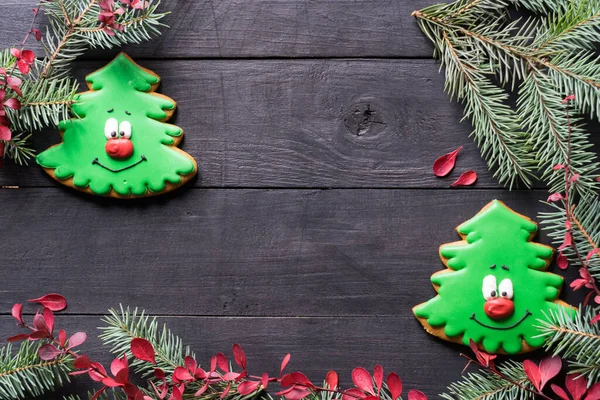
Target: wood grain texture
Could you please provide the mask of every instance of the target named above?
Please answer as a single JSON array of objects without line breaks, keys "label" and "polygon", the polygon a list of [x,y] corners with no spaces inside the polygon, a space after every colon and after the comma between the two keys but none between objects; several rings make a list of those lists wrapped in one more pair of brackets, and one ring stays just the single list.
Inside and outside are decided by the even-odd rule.
[{"label": "wood grain texture", "polygon": [[[162,0],[161,10],[173,12],[163,20],[172,28],[163,30],[163,35],[144,44],[127,47],[127,51],[135,57],[170,58],[193,57],[209,58],[328,57],[431,57],[433,49],[418,27],[411,13],[435,2],[431,0],[400,1],[396,0],[277,0],[214,0],[200,1],[178,0]],[[15,18],[6,18],[0,26],[0,42],[2,48],[20,43],[31,22],[31,10],[37,3],[32,0],[1,0],[0,5],[0,15],[11,15]],[[85,57],[108,58],[107,52],[90,52]]]},{"label": "wood grain texture", "polygon": [[[371,316],[362,318],[255,318],[161,317],[160,321],[165,323],[191,347],[201,365],[206,368],[212,355],[222,351],[231,358],[231,345],[236,342],[242,345],[247,354],[249,372],[258,375],[265,371],[277,376],[281,360],[288,353],[293,354],[287,372],[301,370],[316,382],[321,382],[329,370],[334,369],[340,373],[342,384],[347,388],[351,383],[350,375],[353,368],[361,365],[372,371],[376,363],[382,364],[386,372],[396,371],[402,376],[406,394],[408,388],[417,388],[431,395],[431,400],[445,389],[445,382],[431,377],[442,375],[447,379],[458,379],[466,361],[459,356],[462,346],[450,345],[425,333],[417,321],[410,316],[382,317]],[[98,316],[57,316],[56,327],[66,328],[67,332],[86,331],[90,340],[80,348],[89,352],[90,357],[109,366],[112,357],[96,336],[99,332],[96,328],[104,325]],[[99,386],[86,377],[78,377],[63,393],[82,393]],[[0,338],[21,332],[6,315],[0,318]],[[146,310],[151,314],[153,309]]]},{"label": "wood grain texture", "polygon": [[[4,269],[0,310],[9,310],[15,299],[36,297],[46,292],[58,292],[73,300],[69,313],[103,313],[108,302],[138,305],[160,314],[176,314],[242,316],[410,316],[412,307],[436,294],[430,284],[431,274],[444,268],[438,257],[438,247],[443,243],[458,240],[454,228],[471,217],[492,199],[499,198],[520,213],[533,217],[543,206],[537,201],[545,197],[545,192],[514,192],[475,190],[455,191],[441,190],[182,190],[175,196],[133,202],[98,199],[88,195],[67,193],[65,189],[0,190],[0,201],[4,210],[3,230],[10,233],[0,243]],[[549,243],[542,234],[541,242]]]},{"label": "wood grain texture", "polygon": [[[469,122],[458,123],[462,117],[462,105],[451,103],[443,91],[443,76],[438,73],[438,63],[433,60],[247,60],[243,61],[146,61],[141,64],[157,72],[164,80],[160,92],[173,98],[179,105],[173,122],[186,130],[182,148],[198,161],[199,177],[193,184],[200,187],[419,187],[445,188],[466,170],[473,169],[479,174],[478,187],[499,187],[469,136],[471,127]],[[0,185],[47,186],[56,185],[39,168],[19,167],[6,164],[0,175]],[[459,155],[456,170],[446,179],[436,178],[432,172],[433,161],[439,156],[455,149],[461,145],[465,146]],[[34,148],[42,150],[60,141],[58,131],[35,134]],[[78,63],[77,74],[81,77],[101,67],[104,63]]]}]

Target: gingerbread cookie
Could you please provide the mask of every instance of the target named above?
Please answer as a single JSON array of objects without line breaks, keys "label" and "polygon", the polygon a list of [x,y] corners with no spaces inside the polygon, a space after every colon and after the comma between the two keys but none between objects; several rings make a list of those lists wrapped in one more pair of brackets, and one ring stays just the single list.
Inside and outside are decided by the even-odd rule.
[{"label": "gingerbread cookie", "polygon": [[37,161],[51,177],[68,186],[97,195],[124,198],[131,198],[155,195],[173,190],[191,179],[197,172],[197,164],[191,156],[177,147],[183,136],[183,130],[177,126],[165,123],[174,113],[177,104],[170,97],[154,93],[160,83],[160,77],[153,72],[138,65],[126,54],[120,53],[110,64],[85,77],[90,91],[78,94],[72,108],[73,119],[60,121],[59,128],[64,141],[37,155]]},{"label": "gingerbread cookie", "polygon": [[470,338],[483,350],[489,353],[502,353],[513,354],[526,352],[542,346],[544,339],[536,327],[547,314],[563,309],[574,315],[575,309],[558,299],[563,282],[563,277],[545,271],[551,262],[554,251],[551,247],[531,242],[537,231],[537,224],[528,218],[513,211],[500,201],[494,199],[473,218],[456,228],[463,241],[445,244],[440,247],[440,257],[448,269],[435,273],[431,279],[438,296],[413,308],[414,315],[428,332],[443,339],[468,345]]}]

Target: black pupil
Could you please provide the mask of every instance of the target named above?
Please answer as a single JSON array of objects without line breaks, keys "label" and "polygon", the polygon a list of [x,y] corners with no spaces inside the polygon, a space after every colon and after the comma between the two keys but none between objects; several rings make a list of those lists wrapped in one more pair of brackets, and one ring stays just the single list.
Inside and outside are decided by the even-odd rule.
[{"label": "black pupil", "polygon": [[117,134],[114,130],[112,133],[111,131],[111,136],[114,137],[118,136],[117,135]]},{"label": "black pupil", "polygon": [[505,297],[507,296],[507,293],[506,292],[502,292],[502,296]]},{"label": "black pupil", "polygon": [[491,293],[491,297],[496,297],[497,294],[495,290],[494,289]]},{"label": "black pupil", "polygon": [[122,130],[120,133],[121,136],[124,136],[125,134],[124,130],[123,132]]}]

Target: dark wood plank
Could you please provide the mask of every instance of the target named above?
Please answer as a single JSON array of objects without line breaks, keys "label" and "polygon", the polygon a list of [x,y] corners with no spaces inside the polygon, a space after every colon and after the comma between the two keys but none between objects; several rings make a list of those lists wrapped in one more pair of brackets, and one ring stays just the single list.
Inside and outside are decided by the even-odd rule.
[{"label": "dark wood plank", "polygon": [[[172,29],[165,29],[163,35],[151,42],[136,46],[128,46],[126,50],[136,57],[204,57],[229,58],[252,57],[431,57],[432,48],[411,16],[412,11],[440,1],[433,0],[414,0],[409,2],[393,0],[309,0],[305,1],[291,0],[280,1],[266,0],[217,0],[205,1],[163,0],[161,9],[173,12],[164,20]],[[11,15],[0,26],[0,47],[11,46],[21,42],[31,22],[31,9],[37,4],[34,0],[22,1],[9,0],[0,3],[0,15]],[[91,52],[87,57],[108,57],[107,52]]]},{"label": "dark wood plank", "polygon": [[[197,159],[200,172],[197,187],[446,187],[468,168],[479,173],[478,187],[498,187],[498,183],[491,175],[469,135],[471,128],[468,122],[460,123],[462,108],[443,93],[443,76],[438,74],[438,63],[433,60],[252,60],[248,61],[145,61],[143,65],[156,71],[164,79],[161,92],[175,99],[180,106],[174,122],[186,130],[183,148]],[[56,184],[37,167],[22,168],[7,165],[1,170],[0,185],[51,186]],[[431,173],[431,166],[437,157],[460,146],[465,146],[458,159],[458,166],[451,176],[440,180]],[[57,132],[37,133],[34,145],[37,149],[44,149],[61,140]],[[100,67],[104,63],[82,63],[77,70],[80,77]]]},{"label": "dark wood plank", "polygon": [[[60,189],[0,189],[0,202],[3,206],[3,230],[7,233],[0,242],[3,270],[3,280],[0,310],[8,310],[16,299],[37,297],[45,292],[59,292],[71,299],[70,313],[103,313],[107,301],[145,306],[158,314],[225,315],[230,316],[321,316],[410,315],[412,306],[435,295],[430,283],[430,275],[443,268],[438,256],[438,246],[458,239],[454,229],[494,198],[503,199],[517,211],[533,217],[543,207],[538,201],[548,195],[543,191],[515,192],[479,190],[450,191],[446,190],[183,190],[171,196],[135,202],[105,200]],[[543,234],[540,241],[549,243]]]},{"label": "dark wood plank", "polygon": [[[441,341],[425,333],[419,323],[406,312],[403,316],[388,317],[340,318],[234,318],[166,317],[159,318],[165,323],[194,350],[201,365],[206,367],[212,355],[222,351],[231,357],[231,344],[240,343],[247,353],[249,372],[258,375],[266,371],[276,376],[282,358],[288,353],[293,354],[287,372],[301,370],[316,382],[321,382],[328,370],[334,369],[340,373],[344,387],[351,385],[350,372],[355,367],[362,366],[371,370],[379,362],[387,372],[396,371],[402,377],[406,395],[407,389],[417,388],[424,391],[433,398],[444,390],[447,384],[459,378],[466,361],[459,354],[463,347]],[[95,360],[102,361],[107,367],[113,358],[96,336],[98,327],[104,325],[98,316],[57,316],[56,326],[71,332],[83,330],[88,333],[89,341],[81,347]],[[82,393],[99,386],[86,377],[79,377],[64,393]],[[1,317],[0,338],[21,332],[13,324],[9,317]],[[119,306],[105,298],[106,308]],[[146,309],[151,315],[153,309]]]}]

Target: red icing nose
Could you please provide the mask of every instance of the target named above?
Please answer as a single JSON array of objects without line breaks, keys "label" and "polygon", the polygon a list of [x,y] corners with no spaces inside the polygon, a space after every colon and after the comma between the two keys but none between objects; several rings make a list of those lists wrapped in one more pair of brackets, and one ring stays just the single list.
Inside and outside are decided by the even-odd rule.
[{"label": "red icing nose", "polygon": [[504,298],[497,298],[486,301],[484,306],[484,310],[487,316],[492,319],[496,320],[503,319],[510,317],[514,312],[514,304],[512,300]]},{"label": "red icing nose", "polygon": [[133,153],[134,148],[131,140],[127,139],[111,139],[106,142],[105,149],[108,155],[113,158],[122,160],[130,157]]}]

